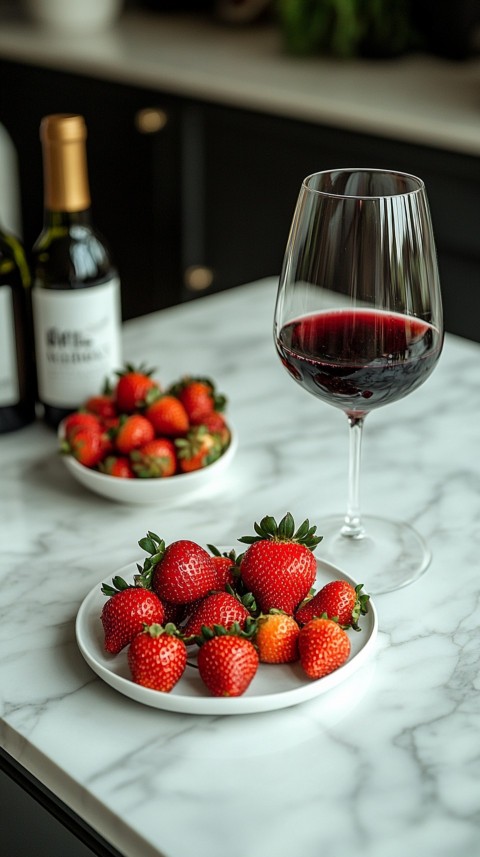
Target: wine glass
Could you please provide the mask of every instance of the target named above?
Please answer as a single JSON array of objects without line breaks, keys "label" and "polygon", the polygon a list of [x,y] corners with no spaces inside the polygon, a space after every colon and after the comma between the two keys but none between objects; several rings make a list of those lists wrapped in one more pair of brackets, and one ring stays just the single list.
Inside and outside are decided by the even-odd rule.
[{"label": "wine glass", "polygon": [[345,411],[349,425],[348,507],[345,516],[333,516],[319,522],[319,532],[324,538],[318,549],[324,558],[348,567],[353,577],[362,582],[367,592],[377,594],[397,589],[416,580],[426,569],[432,556],[420,535],[408,524],[371,516],[361,517],[359,498],[360,452],[364,420],[369,411],[398,400],[415,390],[427,379],[439,359],[443,344],[443,324],[441,294],[430,214],[423,180],[408,174],[378,169],[353,168],[324,171],[308,176],[302,184],[285,253],[275,309],[274,339],[282,364],[297,383],[319,399]]}]

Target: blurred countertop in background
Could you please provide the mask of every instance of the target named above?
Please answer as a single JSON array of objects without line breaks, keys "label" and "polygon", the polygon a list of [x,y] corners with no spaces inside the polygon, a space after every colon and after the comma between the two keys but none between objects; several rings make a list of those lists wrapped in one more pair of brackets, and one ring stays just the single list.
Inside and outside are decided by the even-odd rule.
[{"label": "blurred countertop in background", "polygon": [[480,57],[459,62],[422,54],[411,54],[388,60],[339,60],[323,58],[293,58],[284,52],[279,30],[268,22],[246,27],[228,26],[205,15],[126,11],[114,26],[102,32],[85,35],[64,35],[9,14],[0,16],[0,58],[144,87],[181,96],[345,129],[471,155],[480,155]]}]

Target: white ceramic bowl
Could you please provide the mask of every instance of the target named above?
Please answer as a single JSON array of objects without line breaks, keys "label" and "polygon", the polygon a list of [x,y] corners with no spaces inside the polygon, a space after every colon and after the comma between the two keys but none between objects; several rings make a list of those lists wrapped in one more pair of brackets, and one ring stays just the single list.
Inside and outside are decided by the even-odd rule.
[{"label": "white ceramic bowl", "polygon": [[[62,458],[68,471],[84,487],[106,498],[117,502],[138,505],[157,505],[168,506],[190,499],[194,496],[215,488],[219,479],[231,464],[237,449],[238,443],[237,435],[229,423],[231,434],[230,444],[220,458],[211,464],[199,470],[164,478],[131,479],[115,477],[87,468],[70,455],[64,454]],[[59,441],[64,437],[61,424],[58,431]]]}]

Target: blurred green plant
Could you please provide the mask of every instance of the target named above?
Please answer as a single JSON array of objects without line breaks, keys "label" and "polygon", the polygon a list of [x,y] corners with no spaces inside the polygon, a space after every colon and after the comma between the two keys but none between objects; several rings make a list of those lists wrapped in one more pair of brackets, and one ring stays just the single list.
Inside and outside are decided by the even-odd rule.
[{"label": "blurred green plant", "polygon": [[346,59],[358,56],[371,56],[384,57],[398,55],[418,45],[418,37],[411,17],[411,0],[276,0],[276,13],[283,35],[285,47],[290,53],[299,55],[322,54]]}]

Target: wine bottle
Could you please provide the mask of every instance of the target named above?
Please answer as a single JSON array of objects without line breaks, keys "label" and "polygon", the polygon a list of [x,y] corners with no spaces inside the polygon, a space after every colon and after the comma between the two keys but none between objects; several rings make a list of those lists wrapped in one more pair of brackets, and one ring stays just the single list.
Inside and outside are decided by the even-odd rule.
[{"label": "wine bottle", "polygon": [[16,237],[1,229],[0,234],[0,433],[16,430],[32,422],[35,417],[35,369],[33,355],[33,334],[31,322],[30,290],[31,280],[30,273],[22,245]]},{"label": "wine bottle", "polygon": [[45,421],[55,428],[65,415],[81,406],[89,396],[98,391],[121,363],[121,321],[120,282],[103,239],[92,225],[90,191],[87,165],[86,142],[87,131],[84,119],[81,115],[56,114],[43,117],[40,127],[43,161],[44,193],[44,226],[33,248],[33,279],[32,298],[39,401],[43,404]]}]

